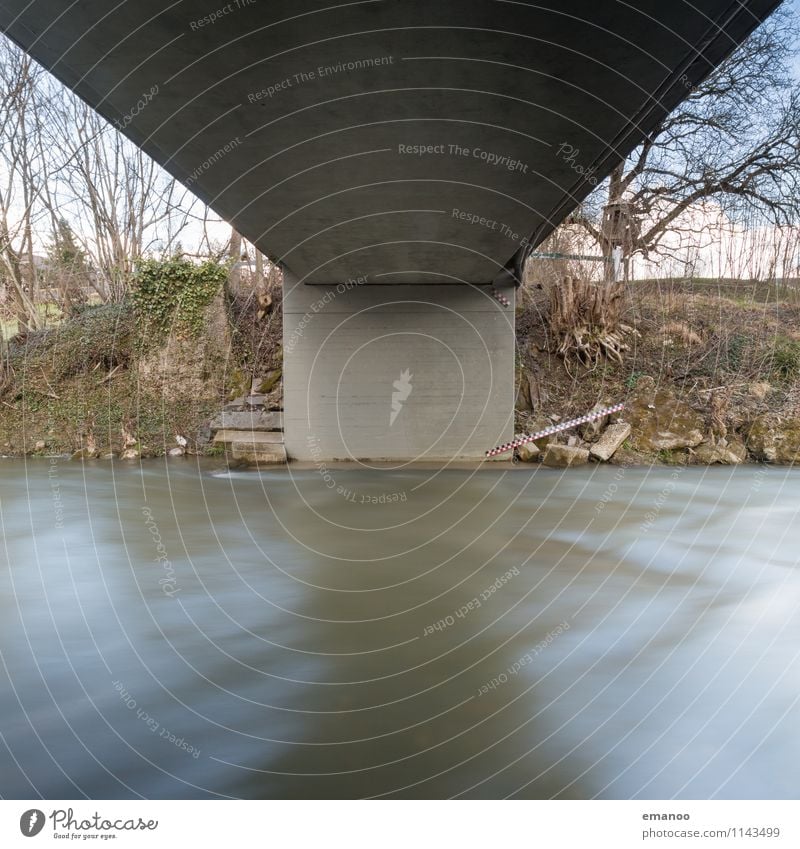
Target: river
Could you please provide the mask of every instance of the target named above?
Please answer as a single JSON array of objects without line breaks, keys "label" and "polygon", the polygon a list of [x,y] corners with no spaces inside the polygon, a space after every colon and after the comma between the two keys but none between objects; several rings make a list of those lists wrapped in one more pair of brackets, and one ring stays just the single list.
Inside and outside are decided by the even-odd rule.
[{"label": "river", "polygon": [[800,545],[800,472],[777,467],[544,469],[485,467],[479,470],[367,469],[227,471],[218,463],[191,458],[138,464],[79,463],[53,458],[0,464],[0,517],[4,542],[0,569],[0,795],[9,798],[403,797],[632,798],[797,798],[800,755]]}]

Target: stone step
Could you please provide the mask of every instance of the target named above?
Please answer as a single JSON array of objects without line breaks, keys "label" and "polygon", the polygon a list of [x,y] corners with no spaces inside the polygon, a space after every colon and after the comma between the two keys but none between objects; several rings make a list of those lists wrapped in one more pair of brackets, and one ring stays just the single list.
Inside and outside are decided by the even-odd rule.
[{"label": "stone step", "polygon": [[245,443],[263,445],[283,445],[283,432],[271,432],[240,430],[225,429],[217,431],[214,437],[214,443]]},{"label": "stone step", "polygon": [[224,411],[211,420],[210,427],[212,431],[227,430],[262,431],[281,431],[283,427],[283,418],[282,413],[258,411],[242,411],[238,412]]},{"label": "stone step", "polygon": [[267,465],[286,464],[287,458],[285,447],[281,444],[255,443],[249,440],[245,442],[232,442],[231,451],[233,459],[261,465]]}]

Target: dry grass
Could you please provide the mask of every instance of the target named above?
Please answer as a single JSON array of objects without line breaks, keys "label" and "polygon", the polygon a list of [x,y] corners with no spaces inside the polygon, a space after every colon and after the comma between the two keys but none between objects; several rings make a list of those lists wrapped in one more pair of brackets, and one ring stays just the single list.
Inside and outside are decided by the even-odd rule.
[{"label": "dry grass", "polygon": [[[591,370],[572,364],[566,369],[547,333],[547,287],[531,287],[521,295],[517,316],[518,363],[534,376],[542,403],[537,413],[573,416],[600,402],[624,400],[642,375],[652,376],[657,384],[669,387],[712,420],[711,400],[715,390],[724,390],[727,398],[726,424],[731,431],[743,428],[745,418],[765,410],[795,415],[800,409],[800,300],[795,289],[745,281],[635,281],[627,286],[621,320],[637,330],[622,364],[603,360]],[[750,388],[757,383],[768,383],[772,390],[761,399]],[[527,417],[521,416],[520,427],[524,427]]]}]

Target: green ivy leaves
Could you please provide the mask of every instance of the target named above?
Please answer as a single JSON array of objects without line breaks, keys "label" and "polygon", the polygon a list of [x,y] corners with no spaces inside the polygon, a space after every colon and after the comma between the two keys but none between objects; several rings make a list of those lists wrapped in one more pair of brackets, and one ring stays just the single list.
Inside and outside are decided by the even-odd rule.
[{"label": "green ivy leaves", "polygon": [[208,260],[199,265],[181,257],[172,257],[164,260],[148,259],[140,261],[137,265],[133,283],[133,302],[135,311],[140,322],[151,333],[163,336],[170,332],[187,333],[195,337],[201,335],[204,328],[205,310],[219,291],[228,274],[227,266]]}]

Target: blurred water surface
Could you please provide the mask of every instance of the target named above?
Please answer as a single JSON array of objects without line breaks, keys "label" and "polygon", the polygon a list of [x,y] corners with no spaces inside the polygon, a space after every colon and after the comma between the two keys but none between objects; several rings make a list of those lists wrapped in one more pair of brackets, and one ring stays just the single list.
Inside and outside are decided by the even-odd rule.
[{"label": "blurred water surface", "polygon": [[4,542],[0,565],[0,796],[20,798],[253,797],[795,798],[798,794],[800,667],[800,472],[775,468],[538,469],[422,470],[316,469],[229,473],[193,459],[135,465],[77,464],[54,459],[0,464],[0,517]]}]

